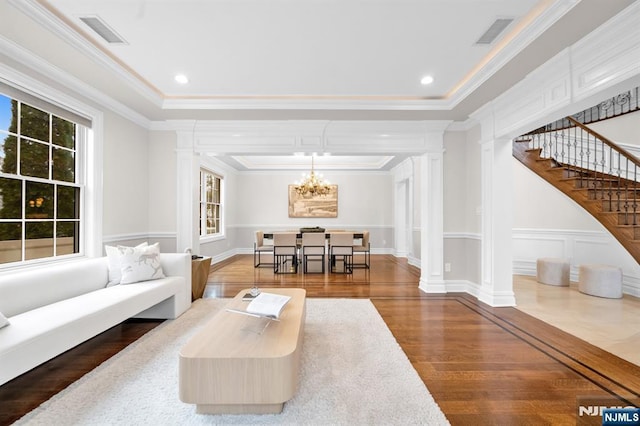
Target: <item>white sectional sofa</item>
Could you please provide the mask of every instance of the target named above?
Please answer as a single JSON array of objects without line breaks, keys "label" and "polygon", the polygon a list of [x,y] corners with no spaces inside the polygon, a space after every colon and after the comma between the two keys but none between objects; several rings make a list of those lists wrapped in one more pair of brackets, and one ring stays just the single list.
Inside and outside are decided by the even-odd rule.
[{"label": "white sectional sofa", "polygon": [[0,329],[0,385],[131,317],[168,319],[178,317],[191,306],[191,260],[189,254],[177,253],[161,253],[159,258],[165,277],[156,280],[106,287],[109,279],[107,257],[79,260],[22,271],[8,273],[0,275],[0,312],[9,319],[9,325]]}]

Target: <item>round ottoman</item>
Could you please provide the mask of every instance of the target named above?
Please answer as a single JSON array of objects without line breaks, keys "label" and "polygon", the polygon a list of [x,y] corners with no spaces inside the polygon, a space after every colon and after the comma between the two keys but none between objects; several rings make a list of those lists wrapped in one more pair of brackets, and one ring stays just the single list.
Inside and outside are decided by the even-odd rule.
[{"label": "round ottoman", "polygon": [[537,260],[537,281],[544,284],[558,286],[569,286],[570,282],[570,276],[569,278],[570,270],[569,261],[565,259],[555,258],[541,258]]},{"label": "round ottoman", "polygon": [[622,298],[622,270],[618,267],[607,265],[599,265],[581,265],[579,269],[579,283],[578,288],[580,292],[590,295],[606,298]]}]

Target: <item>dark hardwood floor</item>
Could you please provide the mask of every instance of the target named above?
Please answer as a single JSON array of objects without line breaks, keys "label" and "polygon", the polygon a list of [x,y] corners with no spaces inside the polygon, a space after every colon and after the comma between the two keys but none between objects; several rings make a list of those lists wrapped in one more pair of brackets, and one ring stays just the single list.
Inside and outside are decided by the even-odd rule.
[{"label": "dark hardwood floor", "polygon": [[[262,287],[304,287],[308,297],[337,298],[370,298],[450,422],[455,425],[584,424],[601,424],[592,418],[577,416],[579,400],[585,397],[584,404],[601,401],[611,405],[638,405],[640,397],[640,368],[513,308],[492,308],[465,294],[427,295],[418,290],[419,270],[392,256],[373,255],[371,270],[356,269],[353,275],[321,274],[275,276],[269,268],[253,268],[252,256],[242,255],[213,266],[204,297],[231,297],[256,282]],[[158,321],[130,320],[114,328],[0,387],[0,426],[11,423],[156,326]]]}]

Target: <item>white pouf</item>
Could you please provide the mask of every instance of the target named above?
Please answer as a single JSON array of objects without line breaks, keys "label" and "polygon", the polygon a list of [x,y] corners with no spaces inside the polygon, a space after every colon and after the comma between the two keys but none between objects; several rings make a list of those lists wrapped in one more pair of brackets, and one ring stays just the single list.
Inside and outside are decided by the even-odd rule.
[{"label": "white pouf", "polygon": [[555,258],[541,258],[537,260],[537,281],[544,284],[558,286],[569,286],[570,282],[570,268],[569,261],[565,259]]},{"label": "white pouf", "polygon": [[579,269],[579,284],[578,288],[580,292],[590,295],[606,298],[622,298],[622,270],[618,267],[607,265],[581,265]]}]

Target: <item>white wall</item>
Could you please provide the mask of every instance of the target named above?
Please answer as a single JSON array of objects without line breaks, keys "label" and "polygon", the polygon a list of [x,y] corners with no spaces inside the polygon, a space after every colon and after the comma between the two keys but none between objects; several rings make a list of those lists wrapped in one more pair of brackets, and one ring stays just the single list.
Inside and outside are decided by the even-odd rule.
[{"label": "white wall", "polygon": [[106,240],[118,239],[120,235],[145,234],[149,231],[148,222],[149,200],[149,167],[148,163],[149,149],[149,134],[147,130],[113,113],[107,111],[104,115],[103,176],[103,234]]},{"label": "white wall", "polygon": [[640,111],[636,111],[616,118],[589,124],[588,127],[616,143],[626,144],[640,146]]},{"label": "white wall", "polygon": [[259,230],[297,229],[308,226],[318,226],[335,229],[368,229],[371,233],[372,251],[390,247],[393,243],[393,182],[391,174],[387,172],[366,172],[322,171],[326,179],[338,186],[338,218],[288,218],[288,186],[300,178],[301,172],[247,172],[238,174],[236,192],[232,202],[235,207],[234,226],[238,229],[239,247],[244,248],[252,247],[254,231]]},{"label": "white wall", "polygon": [[468,213],[467,198],[467,166],[468,162],[466,154],[467,146],[465,132],[446,132],[444,135],[444,191],[444,232],[466,232],[466,217]]},{"label": "white wall", "polygon": [[514,157],[513,164],[514,192],[513,196],[514,208],[514,215],[513,224],[514,228],[554,229],[601,231],[602,227],[592,216],[567,196],[526,167]]},{"label": "white wall", "polygon": [[480,137],[481,130],[479,125],[470,129],[466,134],[466,149],[465,153],[467,158],[466,165],[466,182],[467,194],[466,192],[467,213],[465,218],[466,222],[465,231],[471,234],[479,235],[481,231],[481,212],[482,206],[481,183],[481,163],[480,159],[481,153]]},{"label": "white wall", "polygon": [[149,207],[148,214],[148,221],[149,243],[160,242],[163,251],[176,251],[176,222],[177,208],[176,149],[176,132],[160,131],[151,131],[148,152],[148,170],[149,174],[148,203]]},{"label": "white wall", "polygon": [[479,283],[480,245],[479,237],[480,227],[480,217],[477,210],[480,204],[480,158],[479,131],[477,127],[465,132],[446,132],[444,140],[444,261],[446,268],[444,274],[445,280]]}]

